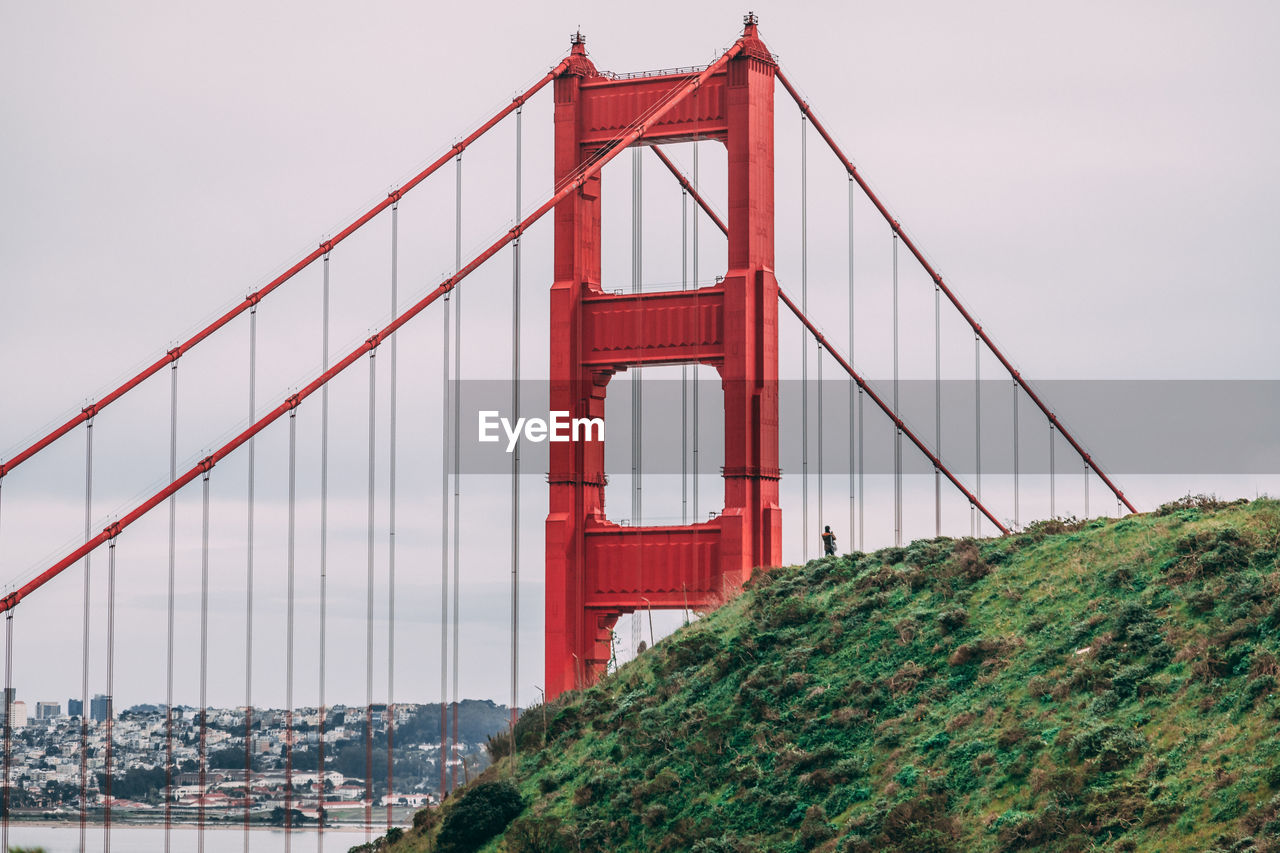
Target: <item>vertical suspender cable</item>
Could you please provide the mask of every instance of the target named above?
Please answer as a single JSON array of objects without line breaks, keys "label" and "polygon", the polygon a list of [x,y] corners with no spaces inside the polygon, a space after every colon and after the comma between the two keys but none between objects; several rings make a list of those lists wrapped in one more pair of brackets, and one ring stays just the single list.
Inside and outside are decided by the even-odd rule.
[{"label": "vertical suspender cable", "polygon": [[[808,342],[802,327],[801,399],[802,537],[802,557],[807,563],[809,556],[809,543],[811,535],[809,523],[809,480],[808,437],[809,429],[808,414]],[[807,116],[802,113],[801,120],[801,296],[802,313],[807,314]]]},{"label": "vertical suspender cable", "polygon": [[[318,659],[318,725],[319,737],[317,747],[318,799],[323,803],[325,775],[326,686],[327,606],[327,529],[328,507],[328,435],[329,391],[327,382],[321,390],[320,528],[319,570],[320,568]],[[325,371],[329,369],[329,255],[325,254],[323,261],[322,317],[322,364]],[[323,851],[324,819],[317,822],[317,851]]]},{"label": "vertical suspender cable", "polygon": [[199,792],[197,829],[198,835],[198,850],[203,853],[204,844],[206,789],[208,761],[207,744],[207,716],[208,708],[207,691],[209,567],[210,471],[205,469],[202,485],[201,591],[200,610],[199,704],[198,709],[200,721],[198,749],[198,766]]},{"label": "vertical suspender cable", "polygon": [[[513,774],[516,766],[516,742],[514,729],[519,713],[518,692],[519,642],[519,553],[520,487],[520,463],[518,442],[512,453],[511,512],[511,706],[511,749]],[[518,235],[513,241],[512,305],[512,419],[520,418],[520,374],[521,268],[520,239]],[[522,106],[516,109],[515,204],[515,217],[517,224],[521,218],[522,142]]]},{"label": "vertical suspender cable", "polygon": [[[642,523],[643,403],[640,366],[631,367],[632,417],[632,498],[631,523],[638,528]],[[638,294],[643,292],[643,149],[635,146],[632,150],[632,292]],[[631,651],[634,656],[638,647],[641,630],[641,620],[638,610],[631,613]]]},{"label": "vertical suspender cable", "polygon": [[106,696],[107,700],[105,727],[104,796],[104,830],[103,849],[104,853],[111,853],[111,812],[113,801],[114,758],[113,754],[114,694],[114,667],[116,540],[114,536],[108,543],[107,626]]},{"label": "vertical suspender cable", "polygon": [[[855,432],[856,382],[851,376],[848,381],[849,397],[848,423],[849,427],[849,546],[851,551],[856,549],[856,533],[855,514],[857,503],[855,496],[856,467],[855,462]],[[856,363],[855,345],[854,256],[854,215],[855,185],[851,175],[848,180],[848,270],[849,286],[848,297],[849,319],[849,355],[850,363]]]},{"label": "vertical suspender cable", "polygon": [[1084,496],[1084,516],[1087,520],[1089,516],[1089,467],[1087,460],[1083,462]]},{"label": "vertical suspender cable", "polygon": [[[394,694],[395,672],[395,638],[396,500],[397,390],[397,338],[393,335],[390,342],[388,520],[388,659],[387,663],[388,687],[386,721],[387,743],[387,804],[386,817],[388,830],[392,827],[393,815],[394,770],[393,751],[395,715]],[[394,321],[398,311],[398,202],[392,205],[391,262],[391,289],[392,317]]]},{"label": "vertical suspender cable", "polygon": [[3,742],[4,757],[2,802],[3,810],[3,818],[0,824],[0,850],[9,851],[9,821],[11,797],[10,790],[12,732],[11,718],[13,692],[12,685],[13,635],[13,607],[5,613],[6,635],[5,662]]},{"label": "vertical suspender cable", "polygon": [[[695,523],[699,520],[699,477],[700,473],[699,460],[699,386],[697,365],[695,365],[691,394],[690,406],[692,411],[690,428],[691,442],[691,466],[692,470],[691,491],[691,516]],[[699,208],[694,208],[691,225],[691,276],[694,289],[699,289]],[[696,135],[692,152],[691,182],[694,188],[698,189],[699,171],[698,145]],[[695,107],[699,102],[700,88],[694,93]]]},{"label": "vertical suspender cable", "polygon": [[[3,813],[0,817],[0,850],[8,851],[9,807],[9,797],[8,774],[11,740],[11,733],[8,726],[10,709],[7,705],[9,691],[6,689],[5,695],[3,743],[5,767],[4,786],[3,791],[0,795],[0,805],[3,809]],[[6,688],[11,686],[11,627],[6,644]],[[7,622],[11,624],[12,616],[12,608],[6,615]],[[2,495],[3,477],[0,475],[0,498]]]},{"label": "vertical suspender cable", "polygon": [[1013,386],[1013,398],[1012,402],[1013,416],[1013,490],[1014,494],[1013,527],[1015,531],[1019,528],[1020,481],[1019,462],[1019,408],[1018,385],[1015,379]]},{"label": "vertical suspender cable", "polygon": [[291,838],[293,799],[293,751],[294,625],[295,591],[296,523],[296,407],[290,410],[289,422],[287,540],[286,652],[286,675],[285,690],[286,696],[284,753],[285,757],[285,832],[284,845],[286,853],[291,849]]},{"label": "vertical suspender cable", "polygon": [[[941,295],[940,289],[935,282],[935,455],[940,459],[942,454],[941,438],[942,434],[941,379],[940,299]],[[941,476],[939,468],[935,464],[935,536],[941,537]]]},{"label": "vertical suspender cable", "polygon": [[858,496],[857,500],[858,516],[859,551],[865,551],[865,480],[863,415],[864,409],[864,390],[859,386],[857,401],[857,464]]},{"label": "vertical suspender cable", "polygon": [[1056,518],[1055,467],[1055,427],[1051,421],[1049,427],[1049,485],[1050,507],[1050,518]]},{"label": "vertical suspender cable", "polygon": [[[975,332],[975,479],[975,496],[981,501],[981,400],[980,357],[981,339]],[[974,506],[971,510],[971,516],[974,526],[973,531],[976,536],[981,534],[981,517]]]},{"label": "vertical suspender cable", "polygon": [[[642,415],[642,389],[639,366],[631,367],[632,418],[632,526],[642,525],[642,463],[643,458],[642,439],[643,426]],[[643,189],[642,148],[634,147],[632,156],[632,293],[642,294],[643,260]]]},{"label": "vertical suspender cable", "polygon": [[902,432],[900,427],[901,415],[899,387],[899,325],[898,234],[895,227],[892,237],[892,303],[893,325],[893,406],[896,419],[894,437],[894,537],[896,546],[901,546],[903,541],[902,492],[902,453],[901,442]]},{"label": "vertical suspender cable", "polygon": [[[682,380],[682,425],[681,440],[682,502],[682,524],[689,524],[688,485],[688,392],[689,375],[688,364],[681,366]],[[682,187],[681,209],[682,213],[682,229],[681,288],[683,292],[688,289],[688,191]]]},{"label": "vertical suspender cable", "polygon": [[[454,384],[453,409],[453,560],[452,653],[452,717],[451,752],[454,762],[451,785],[456,788],[459,735],[458,727],[460,635],[460,553],[461,549],[460,532],[460,448],[462,324],[461,293],[457,292],[455,296]],[[460,154],[457,160],[457,195],[456,199],[458,228],[456,234],[457,267],[461,268],[462,178],[462,160]]]},{"label": "vertical suspender cable", "polygon": [[[165,763],[164,848],[167,853],[171,848],[171,833],[173,777],[173,701],[175,616],[176,544],[176,494],[169,499],[167,603],[166,707],[165,738]],[[177,480],[177,376],[178,362],[175,358],[171,365],[170,470],[170,482]]]},{"label": "vertical suspender cable", "polygon": [[[450,306],[451,292],[445,292],[442,314],[442,381],[441,490],[441,601],[440,680],[440,742],[439,757],[440,779],[439,793],[442,801],[448,792],[447,773],[448,694],[449,604],[449,482],[451,398],[450,377]],[[459,174],[458,185],[462,182]]]},{"label": "vertical suspender cable", "polygon": [[375,499],[376,471],[375,465],[376,437],[376,348],[369,351],[368,472],[367,529],[366,638],[366,698],[365,721],[365,774],[364,819],[366,839],[370,839],[372,816],[372,747],[373,725],[372,711],[373,697],[373,629],[374,607]]},{"label": "vertical suspender cable", "polygon": [[[253,704],[252,695],[253,633],[255,486],[256,464],[256,442],[254,437],[249,437],[247,449],[246,573],[245,652],[245,743],[243,834],[243,849],[248,853],[250,846],[250,806],[252,790],[252,756]],[[249,422],[253,423],[256,417],[256,368],[257,304],[250,307],[249,322],[249,357],[248,398]],[[327,281],[328,259],[326,254],[324,267]]]},{"label": "vertical suspender cable", "polygon": [[823,409],[822,360],[823,346],[818,342],[816,355],[817,393],[817,503],[818,526],[823,529],[825,522],[824,512],[823,491],[824,479],[823,474],[824,440],[823,431]]},{"label": "vertical suspender cable", "polygon": [[[88,689],[88,676],[90,632],[91,569],[90,554],[86,554],[84,560],[83,595],[82,653],[80,773],[80,823],[79,846],[80,853],[84,853],[86,846],[88,799],[88,766],[87,759],[89,716],[90,707]],[[93,416],[86,419],[86,480],[85,503],[85,538],[87,542],[91,536],[92,481],[93,467]]]}]

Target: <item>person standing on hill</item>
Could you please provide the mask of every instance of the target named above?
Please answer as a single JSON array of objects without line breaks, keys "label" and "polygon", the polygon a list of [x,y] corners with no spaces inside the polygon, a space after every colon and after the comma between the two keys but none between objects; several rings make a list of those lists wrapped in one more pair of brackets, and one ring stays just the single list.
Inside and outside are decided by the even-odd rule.
[{"label": "person standing on hill", "polygon": [[836,554],[836,537],[829,526],[824,527],[824,532],[821,534],[825,555],[832,556]]}]

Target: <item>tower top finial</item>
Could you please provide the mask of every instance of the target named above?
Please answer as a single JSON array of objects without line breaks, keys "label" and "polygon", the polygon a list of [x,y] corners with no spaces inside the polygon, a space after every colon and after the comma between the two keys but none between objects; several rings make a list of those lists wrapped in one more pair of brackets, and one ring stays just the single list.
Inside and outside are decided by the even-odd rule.
[{"label": "tower top finial", "polygon": [[758,24],[758,17],[753,11],[749,11],[743,18],[744,28],[744,35],[754,35],[755,28]]},{"label": "tower top finial", "polygon": [[570,42],[572,46],[585,45],[586,39],[581,32],[579,28],[572,36],[571,34]]}]

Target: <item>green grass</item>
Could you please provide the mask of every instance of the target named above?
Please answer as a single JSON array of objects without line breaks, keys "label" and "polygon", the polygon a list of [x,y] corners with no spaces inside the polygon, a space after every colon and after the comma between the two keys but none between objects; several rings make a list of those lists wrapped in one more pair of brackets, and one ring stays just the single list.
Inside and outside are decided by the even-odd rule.
[{"label": "green grass", "polygon": [[[504,758],[484,778],[514,778],[527,806],[487,851],[718,851],[1280,850],[1280,501],[1261,499],[1245,505],[1188,500],[1145,516],[1035,525],[1026,533],[994,540],[933,540],[758,574],[743,594],[593,687],[526,712],[518,727],[519,766]],[[435,849],[434,828],[425,826],[390,848],[400,853]]]}]

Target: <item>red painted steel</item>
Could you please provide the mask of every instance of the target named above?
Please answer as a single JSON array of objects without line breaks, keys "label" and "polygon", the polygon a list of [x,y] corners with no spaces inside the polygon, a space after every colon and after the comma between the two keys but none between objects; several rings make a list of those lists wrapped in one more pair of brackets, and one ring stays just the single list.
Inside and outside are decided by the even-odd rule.
[{"label": "red painted steel", "polygon": [[[879,407],[950,481],[986,516],[1004,533],[1009,532],[976,497],[965,488],[941,460],[928,450],[915,434],[896,414],[889,405],[873,391],[847,361],[833,348],[825,337],[801,311],[779,286],[778,297],[814,336],[821,346],[828,351],[837,362],[869,396],[872,401]],[[661,150],[655,147],[654,151],[677,179],[719,228],[727,234],[727,228],[700,194],[691,187],[683,173]]]},{"label": "red painted steel", "polygon": [[582,298],[582,364],[602,369],[624,370],[629,365],[665,364],[698,362],[713,363],[719,360],[723,351],[724,289],[722,284],[700,290],[618,295],[584,294]]},{"label": "red painted steel", "polygon": [[[672,101],[658,105],[652,114],[618,139],[617,145],[605,151],[589,165],[564,179],[556,192],[540,206],[450,277],[323,373],[169,484],[122,516],[96,535],[13,592],[0,599],[0,613],[13,609],[21,600],[110,539],[114,538],[149,512],[233,452],[375,348],[442,296],[458,286],[462,281],[564,200],[578,193],[596,178],[605,165],[644,133],[647,123],[661,117]],[[740,52],[741,44],[735,44],[703,73],[709,76]],[[673,90],[672,99],[677,101],[700,81],[699,77],[690,79]]]},{"label": "red painted steel", "polygon": [[330,239],[324,242],[284,272],[220,316],[137,374],[10,459],[0,463],[0,478],[87,420],[177,359],[293,277],[354,233],[455,157],[504,118],[519,107],[562,72],[570,59],[566,57],[538,81],[469,135],[453,146],[448,151]]},{"label": "red painted steel", "polygon": [[774,62],[750,19],[741,38],[727,55],[698,75],[696,97],[671,98],[673,87],[691,78],[674,75],[616,79],[598,73],[580,42],[574,45],[569,66],[555,82],[555,171],[557,182],[574,173],[606,146],[613,152],[615,135],[664,102],[669,109],[625,145],[700,138],[720,141],[728,147],[729,261],[725,279],[713,287],[675,293],[614,295],[604,291],[601,279],[601,183],[597,176],[556,209],[550,345],[551,410],[603,419],[606,388],[613,373],[642,364],[701,362],[719,370],[725,394],[725,504],[716,520],[685,527],[620,527],[605,520],[603,441],[580,441],[551,444],[549,512],[546,529],[546,694],[549,698],[597,679],[611,656],[611,630],[619,615],[644,607],[710,607],[732,594],[756,569],[781,563],[781,516],[778,504],[777,285],[774,278],[773,127]]},{"label": "red painted steel", "polygon": [[870,187],[851,160],[847,157],[826,128],[812,112],[808,102],[803,99],[780,68],[777,78],[837,157],[853,179],[947,298],[1015,381],[1082,458],[1124,505],[1132,512],[1137,512],[1136,508],[1101,469],[1024,379],[962,304],[940,275]]}]

